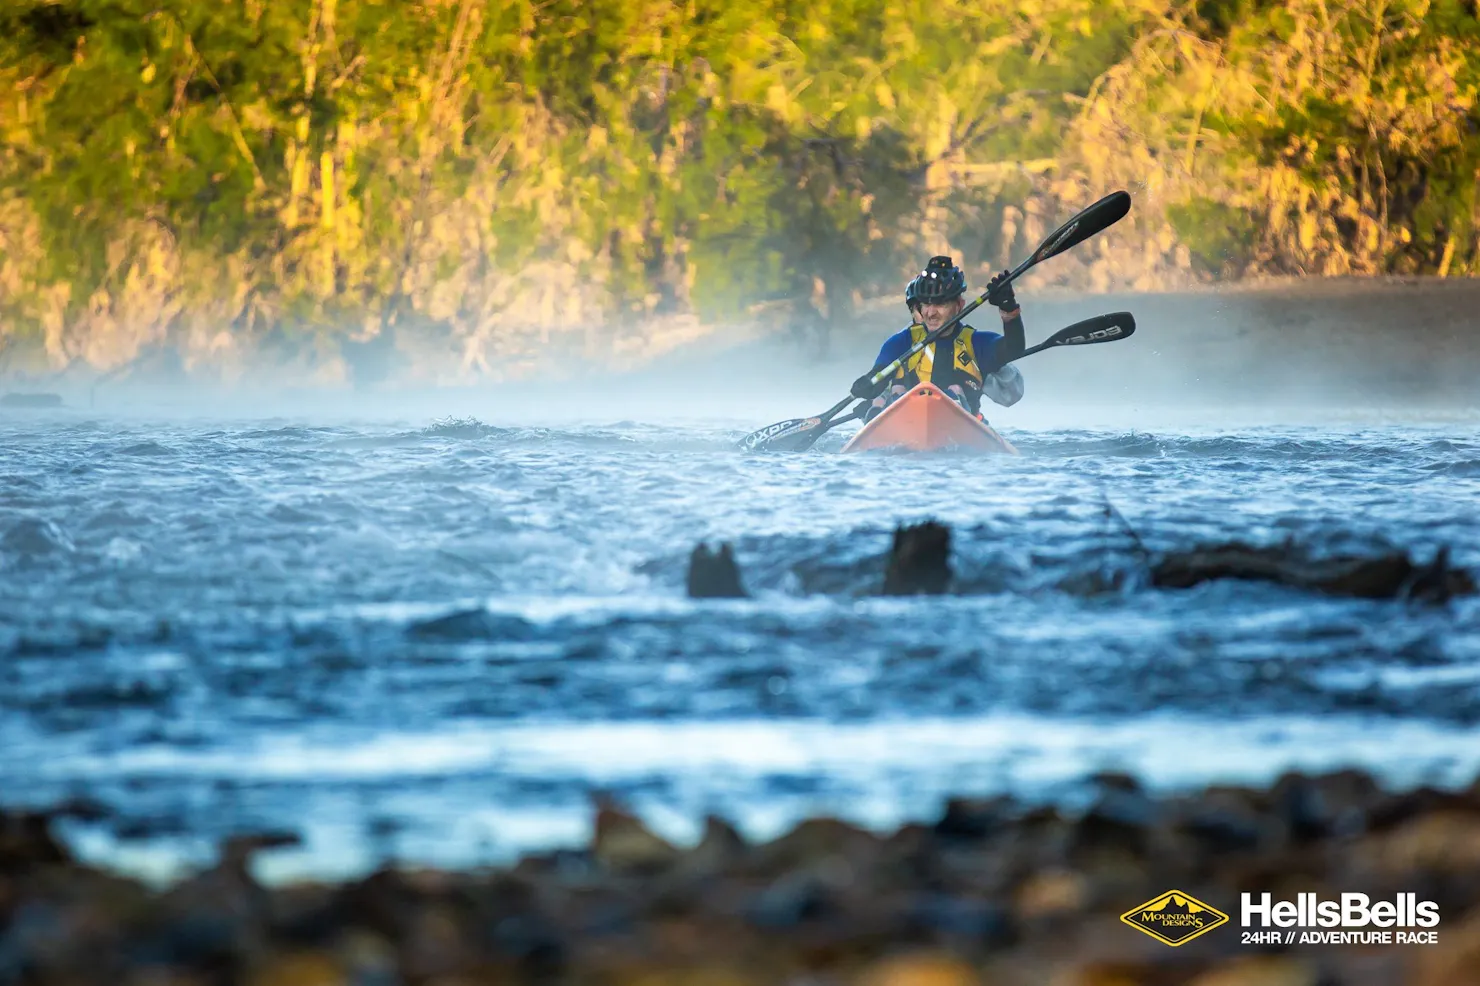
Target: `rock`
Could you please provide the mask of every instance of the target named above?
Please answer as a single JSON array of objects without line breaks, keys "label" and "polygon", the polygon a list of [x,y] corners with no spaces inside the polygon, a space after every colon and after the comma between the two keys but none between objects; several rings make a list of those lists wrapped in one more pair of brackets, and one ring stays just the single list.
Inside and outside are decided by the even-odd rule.
[{"label": "rock", "polygon": [[953,575],[950,565],[950,527],[933,521],[911,526],[901,526],[896,529],[886,569],[882,593],[888,595],[941,594],[948,591]]},{"label": "rock", "polygon": [[266,832],[239,834],[228,837],[221,845],[220,854],[221,865],[244,870],[249,865],[251,857],[261,851],[298,846],[303,842],[297,833],[286,831],[268,831]]},{"label": "rock", "polygon": [[408,921],[411,913],[418,904],[418,894],[401,871],[386,867],[378,870],[362,879],[339,888],[332,905],[346,925],[373,932],[388,940],[394,940]]},{"label": "rock", "polygon": [[339,906],[340,900],[336,888],[315,884],[296,884],[281,888],[268,899],[267,919],[270,936],[279,944],[307,950],[327,948],[335,944],[342,933],[346,915]]},{"label": "rock", "polygon": [[934,827],[935,834],[943,838],[961,840],[972,840],[983,839],[995,833],[1010,817],[1012,806],[1010,799],[999,797],[995,798],[952,798],[947,802],[943,816]]},{"label": "rock", "polygon": [[449,900],[428,901],[413,912],[401,931],[399,954],[403,976],[414,982],[455,981],[475,967],[478,953],[460,909]]},{"label": "rock", "polygon": [[247,935],[239,916],[227,910],[214,911],[204,905],[197,911],[172,907],[149,929],[135,930],[129,945],[131,960],[144,965],[183,967],[197,970],[232,968],[248,953]]},{"label": "rock", "polygon": [[0,874],[22,873],[37,865],[62,864],[70,861],[70,856],[50,831],[51,814],[35,812],[2,812],[0,816]]},{"label": "rock", "polygon": [[1031,875],[1017,890],[1014,903],[1016,915],[1022,922],[1075,914],[1083,911],[1090,899],[1089,883],[1081,873],[1060,869],[1048,869]]},{"label": "rock", "polygon": [[955,957],[940,954],[923,953],[893,957],[883,960],[868,968],[858,980],[859,986],[980,986],[984,981],[972,968]]},{"label": "rock", "polygon": [[732,871],[742,866],[748,851],[745,841],[732,825],[718,816],[707,816],[703,836],[694,848],[682,853],[677,862],[653,884],[653,892],[646,902],[645,912],[650,918],[684,918],[703,910],[713,902],[713,889]]},{"label": "rock", "polygon": [[343,935],[338,951],[341,960],[349,975],[352,986],[401,986],[403,981],[397,967],[398,958],[393,948],[384,940],[378,936],[362,930],[351,930]]},{"label": "rock", "polygon": [[763,929],[778,930],[793,928],[805,922],[827,917],[837,911],[832,889],[824,878],[814,873],[802,871],[787,874],[760,893],[746,909],[747,916],[752,923]]},{"label": "rock", "polygon": [[152,933],[146,938],[154,962],[183,964],[197,969],[228,967],[248,960],[273,922],[273,892],[257,883],[249,870],[250,857],[258,850],[293,844],[298,840],[294,833],[270,833],[232,836],[222,843],[218,864],[179,883],[161,895]]},{"label": "rock", "polygon": [[494,942],[501,953],[513,958],[527,979],[536,982],[548,982],[558,976],[568,960],[568,949],[557,928],[547,920],[529,915],[514,915],[501,920],[493,929]]},{"label": "rock", "polygon": [[354,984],[336,956],[325,952],[309,951],[272,956],[258,967],[246,980],[247,986],[358,986],[358,981]]},{"label": "rock", "polygon": [[1447,916],[1440,928],[1438,944],[1414,947],[1413,965],[1415,974],[1404,980],[1414,986],[1480,986],[1480,908],[1473,908],[1457,922],[1451,923]]},{"label": "rock", "polygon": [[1285,823],[1288,835],[1294,843],[1301,844],[1311,842],[1327,834],[1330,829],[1329,812],[1321,792],[1306,776],[1296,773],[1287,773],[1278,779],[1272,790],[1276,812]]},{"label": "rock", "polygon": [[[1480,788],[1383,794],[1365,773],[1347,771],[1312,777],[1290,773],[1266,789],[1218,787],[1162,801],[1122,774],[1096,777],[1097,806],[1078,821],[1049,805],[1025,812],[1004,799],[953,801],[936,825],[911,823],[886,839],[831,817],[807,820],[774,842],[753,848],[725,821],[711,817],[698,847],[682,853],[610,801],[599,802],[592,847],[525,858],[510,871],[385,870],[357,883],[263,887],[250,878],[251,854],[297,841],[293,833],[246,834],[223,844],[221,865],[163,891],[68,860],[46,829],[52,814],[0,812],[0,983],[239,983],[243,986],[403,986],[407,983],[609,983],[613,986],[694,986],[713,983],[944,984],[979,981],[1086,986],[1369,986],[1397,982],[1428,986],[1480,986]],[[1234,922],[1188,949],[1167,949],[1116,922],[1126,906],[1172,887],[1191,887],[1216,906],[1234,910],[1241,888],[1289,899],[1307,889],[1327,900],[1356,887],[1378,898],[1409,890],[1438,903],[1443,919],[1437,946],[1241,948]],[[1089,816],[1109,832],[1149,830],[1153,843],[1143,857],[1117,850],[1076,853]],[[1375,822],[1349,831],[1339,819],[1353,814]],[[78,816],[102,810],[82,803]]]},{"label": "rock", "polygon": [[1258,848],[1269,834],[1250,792],[1227,788],[1211,788],[1199,795],[1181,811],[1175,825],[1178,830],[1196,839],[1206,851],[1216,853],[1250,851]]},{"label": "rock", "polygon": [[1480,875],[1480,813],[1463,812],[1450,810],[1416,817],[1381,837],[1379,844],[1379,863],[1391,873],[1411,875],[1416,871],[1455,873],[1470,872]]},{"label": "rock", "polygon": [[1075,829],[1075,846],[1082,849],[1105,847],[1121,848],[1139,854],[1146,850],[1150,830],[1158,821],[1159,809],[1157,804],[1138,787],[1103,786],[1099,797],[1079,821]]},{"label": "rock", "polygon": [[1118,791],[1130,793],[1144,793],[1144,788],[1140,781],[1132,775],[1119,770],[1102,770],[1090,776],[1089,781],[1101,790],[1110,791]]},{"label": "rock", "polygon": [[537,853],[524,856],[517,862],[511,872],[515,877],[532,882],[546,880],[556,884],[585,884],[601,877],[604,872],[588,847],[577,849],[559,849],[544,853]]},{"label": "rock", "polygon": [[1284,824],[1292,843],[1303,844],[1329,836],[1352,836],[1366,830],[1369,812],[1381,801],[1382,792],[1370,775],[1353,769],[1311,778],[1297,772],[1286,773],[1277,779],[1270,792],[1275,813]]},{"label": "rock", "polygon": [[872,833],[837,819],[819,818],[803,820],[793,829],[769,843],[756,847],[751,856],[760,870],[767,873],[824,866],[838,868],[840,864],[852,870],[876,857],[881,847],[881,840]]},{"label": "rock", "polygon": [[1375,800],[1368,810],[1368,827],[1373,831],[1382,831],[1398,827],[1412,819],[1439,812],[1452,811],[1480,813],[1480,803],[1468,792],[1452,792],[1425,786],[1412,790],[1384,796]]},{"label": "rock", "polygon": [[722,543],[717,551],[711,552],[707,545],[701,543],[696,545],[691,554],[686,584],[688,597],[693,598],[745,598],[747,594],[741,581],[741,575],[729,543]]},{"label": "rock", "polygon": [[1094,961],[1086,963],[1053,979],[1052,986],[1186,986],[1190,977],[1187,963],[1174,961],[1150,963],[1115,961]]},{"label": "rock", "polygon": [[642,873],[664,869],[680,858],[680,851],[669,842],[651,832],[639,818],[623,810],[610,800],[602,799],[598,801],[591,852],[597,862],[611,872]]},{"label": "rock", "polygon": [[933,827],[917,823],[907,823],[881,841],[877,876],[893,885],[901,883],[908,886],[938,886],[940,882],[937,863],[942,862],[944,842],[935,832]]},{"label": "rock", "polygon": [[706,818],[704,832],[699,842],[694,848],[683,855],[681,867],[686,876],[699,877],[721,873],[744,857],[748,848],[743,838],[731,824],[718,816],[711,815]]},{"label": "rock", "polygon": [[1189,986],[1319,986],[1321,979],[1315,967],[1307,961],[1286,956],[1251,956],[1226,962],[1190,981]]},{"label": "rock", "polygon": [[907,922],[929,934],[956,939],[982,947],[1000,948],[1011,944],[1015,937],[1014,926],[1011,917],[1005,908],[991,901],[956,897],[940,894],[926,894],[917,897],[911,901],[906,913]]},{"label": "rock", "polygon": [[13,902],[5,899],[6,881],[0,879],[0,903],[7,905],[0,909],[0,982],[7,984],[66,982],[68,972],[82,972],[76,968],[78,956],[70,938],[72,916],[70,909],[56,902],[44,900],[28,900],[12,907]]}]

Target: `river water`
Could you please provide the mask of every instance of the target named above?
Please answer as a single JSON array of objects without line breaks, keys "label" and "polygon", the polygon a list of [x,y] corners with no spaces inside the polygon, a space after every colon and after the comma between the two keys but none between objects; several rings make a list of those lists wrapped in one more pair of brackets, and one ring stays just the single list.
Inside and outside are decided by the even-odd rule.
[{"label": "river water", "polygon": [[[1480,428],[1473,419],[1327,422],[1300,426],[1008,429],[1021,458],[834,454],[842,434],[799,456],[740,455],[730,443],[755,422],[498,427],[469,420],[379,422],[115,420],[77,415],[0,417],[0,802],[37,807],[84,796],[104,810],[65,829],[77,851],[113,866],[162,878],[207,859],[225,833],[291,829],[304,843],[262,858],[267,878],[358,873],[386,858],[449,865],[484,863],[587,836],[592,792],[612,791],[674,839],[692,838],[707,811],[727,815],[757,839],[824,811],[880,827],[937,814],[945,795],[1002,792],[1072,804],[1093,770],[1129,769],[1157,787],[1270,778],[1287,769],[1364,765],[1394,784],[1467,782],[1480,768],[1480,604],[1464,599],[1443,607],[1335,599],[1269,585],[1222,582],[1180,592],[1147,588],[1145,554],[1237,538],[1267,545],[1290,537],[1318,553],[1406,548],[1423,558],[1448,545],[1457,564],[1480,568]],[[874,597],[894,524],[932,517],[953,525],[957,593],[943,599]],[[695,602],[683,596],[687,553],[699,539],[733,541],[751,600]]]}]

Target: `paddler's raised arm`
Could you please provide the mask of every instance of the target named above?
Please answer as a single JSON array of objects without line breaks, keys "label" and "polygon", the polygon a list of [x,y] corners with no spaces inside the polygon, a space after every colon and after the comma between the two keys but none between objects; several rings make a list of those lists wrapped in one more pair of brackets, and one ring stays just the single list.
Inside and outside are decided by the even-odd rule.
[{"label": "paddler's raised arm", "polygon": [[998,307],[1003,325],[1002,339],[995,348],[992,370],[996,370],[1022,355],[1025,349],[1025,338],[1020,306],[1017,302],[1010,282],[1005,282],[1006,272],[1002,272],[993,277],[988,286],[988,301]]}]

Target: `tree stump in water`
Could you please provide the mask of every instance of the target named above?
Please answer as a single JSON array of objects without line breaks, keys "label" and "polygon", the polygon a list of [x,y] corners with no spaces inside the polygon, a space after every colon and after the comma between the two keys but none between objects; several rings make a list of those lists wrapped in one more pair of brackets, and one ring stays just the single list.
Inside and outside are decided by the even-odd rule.
[{"label": "tree stump in water", "polygon": [[953,576],[950,564],[950,528],[933,520],[918,525],[898,527],[895,532],[882,590],[884,595],[941,594],[947,591]]},{"label": "tree stump in water", "polygon": [[717,551],[711,552],[707,545],[701,543],[695,546],[691,555],[687,577],[687,592],[690,598],[744,598],[748,595],[742,585],[740,572],[729,543],[722,543]]}]

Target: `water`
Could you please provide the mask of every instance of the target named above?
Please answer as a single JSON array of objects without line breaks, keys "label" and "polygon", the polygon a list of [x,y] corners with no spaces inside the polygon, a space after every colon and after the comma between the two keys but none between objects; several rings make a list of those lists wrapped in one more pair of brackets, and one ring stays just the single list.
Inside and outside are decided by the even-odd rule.
[{"label": "water", "polygon": [[[1469,781],[1480,767],[1480,604],[1466,599],[1444,608],[1334,599],[1274,586],[1223,582],[1180,592],[1147,589],[1143,553],[1234,538],[1266,544],[1291,537],[1321,553],[1406,548],[1424,558],[1446,544],[1458,564],[1480,568],[1480,431],[1473,422],[1328,424],[1297,427],[1010,430],[1022,458],[833,454],[842,436],[803,456],[743,456],[728,444],[752,423],[498,428],[471,421],[360,424],[124,422],[12,415],[0,426],[0,803],[38,806],[86,795],[107,812],[65,830],[80,853],[113,866],[161,878],[208,859],[223,834],[272,828],[300,832],[304,845],[263,858],[268,878],[357,873],[385,858],[452,865],[484,863],[587,836],[592,791],[613,791],[673,838],[692,838],[705,811],[722,813],[759,838],[824,811],[881,827],[936,814],[945,795],[999,791],[1072,802],[1086,773],[1113,766],[1173,789],[1217,779],[1261,781],[1291,767],[1367,766],[1392,783]],[[930,600],[874,598],[893,525],[930,517],[952,524],[960,595]],[[753,600],[692,602],[682,594],[688,550],[699,540],[733,540]]]}]

